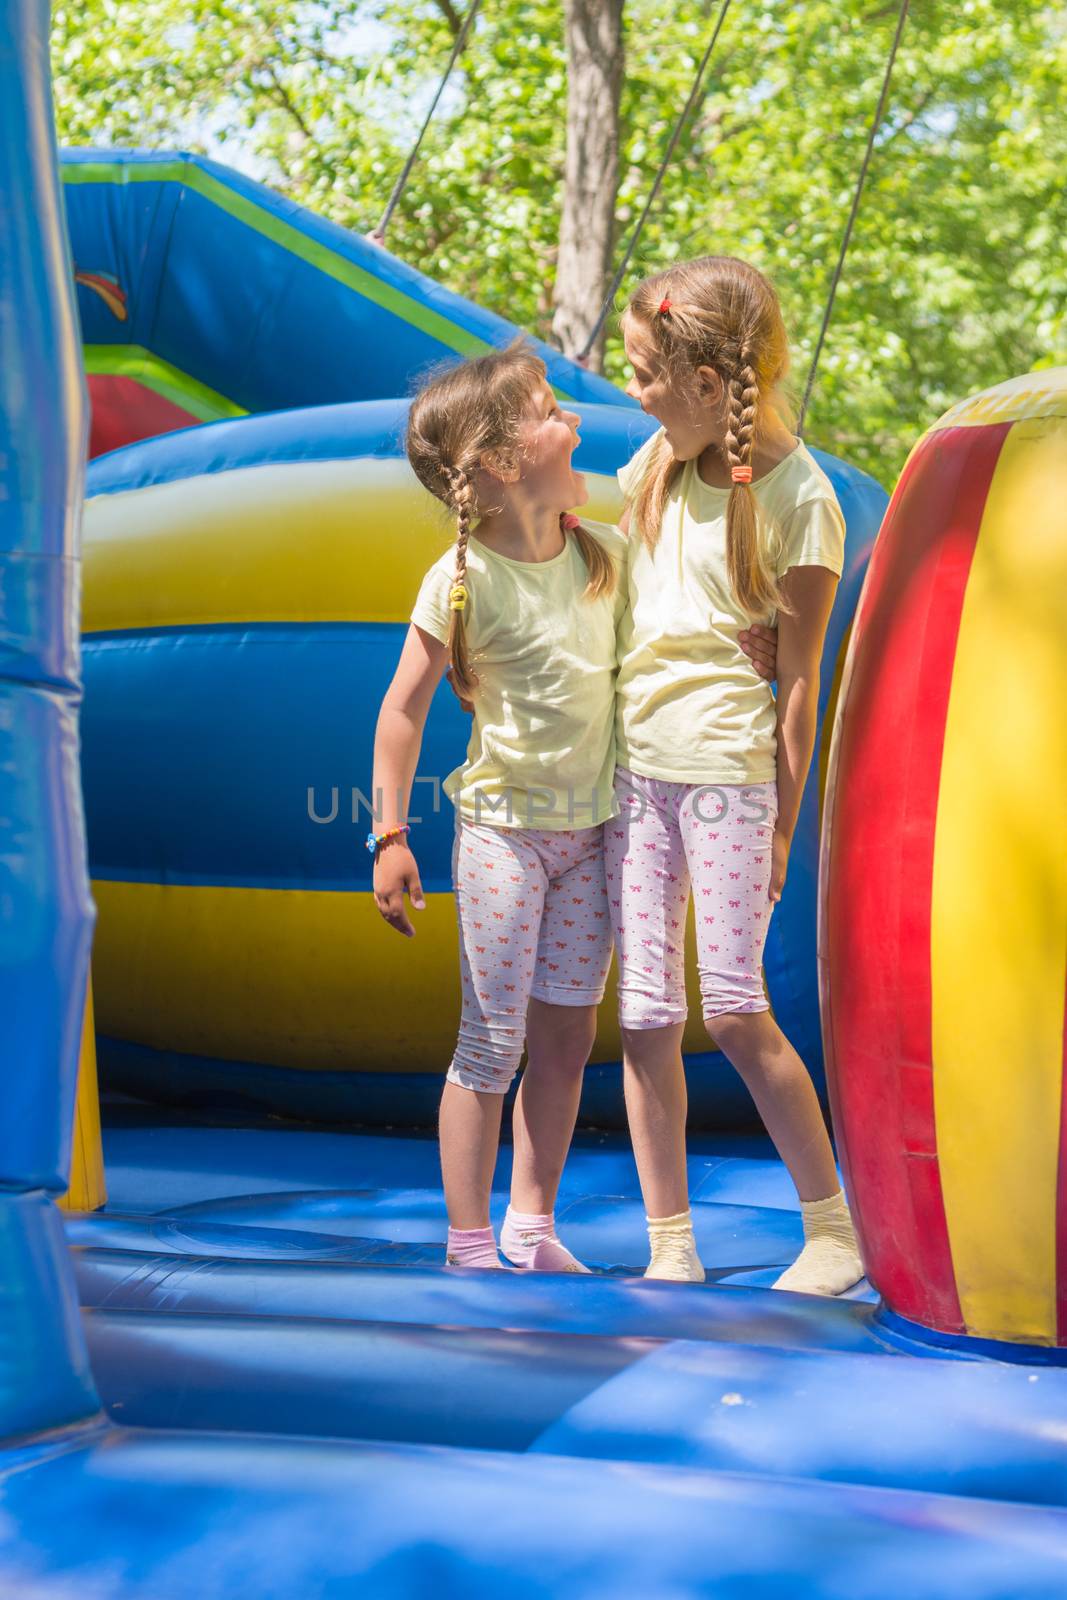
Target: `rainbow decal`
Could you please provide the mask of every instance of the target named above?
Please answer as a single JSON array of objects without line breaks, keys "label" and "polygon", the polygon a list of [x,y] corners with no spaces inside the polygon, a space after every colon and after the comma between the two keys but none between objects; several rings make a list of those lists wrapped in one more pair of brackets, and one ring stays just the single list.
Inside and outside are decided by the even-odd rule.
[{"label": "rainbow decal", "polygon": [[76,285],[82,285],[94,291],[118,320],[124,322],[128,319],[127,296],[114,274],[102,272],[97,273],[83,271],[75,267],[74,280]]},{"label": "rainbow decal", "polygon": [[1067,1189],[1063,1103],[1067,956],[1067,370],[1031,373],[955,407],[915,446],[890,505],[857,611],[833,737],[821,871],[819,951],[826,1059],[836,1128],[871,1279],[893,1312],[945,1332],[1046,1345],[1067,1343]]}]

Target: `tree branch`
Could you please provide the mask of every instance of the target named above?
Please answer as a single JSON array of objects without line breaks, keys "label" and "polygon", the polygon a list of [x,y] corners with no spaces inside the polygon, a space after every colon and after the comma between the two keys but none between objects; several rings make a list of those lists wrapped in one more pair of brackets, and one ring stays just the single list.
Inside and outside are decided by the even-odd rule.
[{"label": "tree branch", "polygon": [[450,225],[446,225],[438,230],[431,230],[427,237],[426,244],[428,253],[431,258],[437,254],[445,243],[456,234],[460,227],[460,219],[454,218]]},{"label": "tree branch", "polygon": [[876,149],[883,150],[897,138],[899,134],[905,132],[920,118],[927,107],[935,97],[939,84],[934,83],[921,97],[918,103],[880,143]]},{"label": "tree branch", "polygon": [[286,85],[280,80],[272,63],[263,63],[264,67],[274,91],[274,97],[277,104],[290,115],[304,138],[310,143],[315,143],[314,135],[294,101]]},{"label": "tree branch", "polygon": [[458,36],[464,20],[450,0],[433,0],[444,18],[454,38]]}]

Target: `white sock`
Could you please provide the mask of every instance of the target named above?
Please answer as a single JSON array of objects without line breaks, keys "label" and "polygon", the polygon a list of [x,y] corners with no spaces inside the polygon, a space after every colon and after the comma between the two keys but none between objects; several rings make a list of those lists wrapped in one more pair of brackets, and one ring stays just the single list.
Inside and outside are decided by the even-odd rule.
[{"label": "white sock", "polygon": [[645,1278],[675,1281],[705,1282],[705,1272],[697,1253],[693,1231],[691,1212],[687,1210],[672,1217],[654,1219],[647,1218],[651,1250],[651,1261],[645,1273]]},{"label": "white sock", "polygon": [[806,1244],[797,1259],[774,1283],[773,1288],[802,1293],[829,1296],[841,1294],[860,1280],[865,1273],[857,1239],[843,1191],[839,1192],[822,1200],[800,1203]]}]

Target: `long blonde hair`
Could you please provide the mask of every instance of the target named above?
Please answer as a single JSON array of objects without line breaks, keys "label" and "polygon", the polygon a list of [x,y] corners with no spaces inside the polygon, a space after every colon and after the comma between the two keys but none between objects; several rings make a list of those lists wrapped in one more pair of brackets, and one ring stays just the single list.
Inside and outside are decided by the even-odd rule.
[{"label": "long blonde hair", "polygon": [[[406,444],[408,458],[421,483],[454,512],[456,519],[455,569],[452,593],[460,603],[451,610],[448,642],[454,688],[465,697],[471,694],[479,682],[470,662],[465,629],[468,542],[479,513],[473,480],[489,455],[509,470],[520,460],[520,429],[538,386],[548,374],[544,363],[521,337],[503,349],[459,363],[430,378],[414,399],[409,415]],[[592,599],[615,589],[616,569],[606,550],[587,529],[568,520],[563,534],[576,542],[589,575],[584,597]]]},{"label": "long blonde hair", "polygon": [[[661,355],[669,387],[691,391],[698,367],[711,367],[722,379],[727,399],[727,429],[724,445],[728,466],[751,469],[754,442],[761,429],[761,416],[773,400],[781,406],[782,388],[789,365],[788,339],[777,294],[768,279],[751,265],[732,257],[710,256],[675,265],[643,281],[634,292],[627,310]],[[756,498],[749,483],[733,482],[727,504],[727,572],[739,606],[754,619],[770,609],[792,610],[781,591],[765,540],[761,541]],[[669,492],[683,469],[663,437],[633,498],[638,528],[650,551],[656,547]]]}]

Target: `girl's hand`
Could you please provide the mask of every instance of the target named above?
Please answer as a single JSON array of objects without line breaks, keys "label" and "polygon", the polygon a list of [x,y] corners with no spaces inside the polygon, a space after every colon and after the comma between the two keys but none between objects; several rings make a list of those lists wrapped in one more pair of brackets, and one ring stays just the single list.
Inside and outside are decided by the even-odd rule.
[{"label": "girl's hand", "polygon": [[410,849],[402,842],[391,841],[379,847],[374,865],[373,880],[375,902],[383,918],[400,933],[409,938],[415,936],[415,930],[405,911],[404,896],[406,890],[413,908],[419,911],[426,909],[416,861]]},{"label": "girl's hand", "polygon": [[778,903],[781,899],[787,873],[788,862],[792,839],[775,828],[773,836],[772,847],[772,863],[769,890],[769,898],[772,903]]},{"label": "girl's hand", "polygon": [[739,646],[752,662],[759,675],[769,682],[773,682],[777,675],[777,663],[778,629],[754,623],[750,628],[741,630],[738,636]]}]

